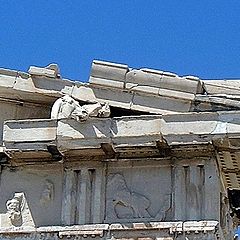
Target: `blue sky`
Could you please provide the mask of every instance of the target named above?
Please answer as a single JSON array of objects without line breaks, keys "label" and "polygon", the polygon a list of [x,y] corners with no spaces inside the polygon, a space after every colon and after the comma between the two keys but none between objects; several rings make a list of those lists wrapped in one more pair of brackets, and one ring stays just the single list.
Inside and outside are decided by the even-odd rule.
[{"label": "blue sky", "polygon": [[229,78],[240,78],[240,0],[234,0],[197,0],[134,0],[103,0],[99,1],[85,0],[21,0],[0,0],[0,67],[8,68],[26,71],[30,65],[45,66],[52,62],[58,63],[64,77],[75,80],[87,81],[92,60],[97,59],[127,64],[132,67],[138,68],[145,67],[171,71],[181,75],[195,75],[204,79]]}]

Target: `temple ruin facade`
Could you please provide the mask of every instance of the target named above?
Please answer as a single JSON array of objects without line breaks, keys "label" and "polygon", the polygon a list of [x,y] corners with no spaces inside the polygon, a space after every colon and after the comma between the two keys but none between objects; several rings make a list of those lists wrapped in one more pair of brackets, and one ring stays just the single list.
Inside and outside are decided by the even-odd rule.
[{"label": "temple ruin facade", "polygon": [[45,67],[30,66],[28,73],[4,69],[0,70],[0,239],[24,240],[29,239],[56,240],[60,239],[165,240],[229,240],[233,238],[240,214],[240,80],[203,80],[193,76],[179,76],[173,73],[144,68],[135,70],[126,65],[94,60],[92,64],[89,82],[71,81],[62,77],[56,63]]}]

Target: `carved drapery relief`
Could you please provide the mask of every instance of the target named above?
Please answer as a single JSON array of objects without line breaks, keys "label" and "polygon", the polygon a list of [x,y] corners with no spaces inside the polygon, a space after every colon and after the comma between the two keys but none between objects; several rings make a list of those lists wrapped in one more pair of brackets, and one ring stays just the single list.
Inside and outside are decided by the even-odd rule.
[{"label": "carved drapery relief", "polygon": [[3,226],[34,226],[34,222],[30,211],[25,197],[24,193],[15,193],[12,199],[8,200],[6,203],[7,212],[6,214],[2,214],[3,224]]},{"label": "carved drapery relief", "polygon": [[13,225],[21,225],[22,219],[22,211],[24,207],[25,201],[24,203],[23,194],[21,193],[15,193],[14,197],[12,199],[8,200],[6,204],[7,212],[8,215]]},{"label": "carved drapery relief", "polygon": [[141,218],[152,219],[163,220],[171,207],[171,197],[168,195],[163,196],[162,206],[160,206],[159,210],[155,214],[151,214],[150,210],[151,204],[151,200],[144,195],[131,190],[128,186],[123,175],[118,173],[114,174],[110,174],[108,177],[107,188],[108,192],[107,201],[107,217],[109,220],[120,219],[132,219]]},{"label": "carved drapery relief", "polygon": [[84,121],[88,119],[90,117],[109,117],[110,115],[110,109],[108,104],[106,103],[103,104],[99,103],[92,104],[80,106],[79,102],[75,100],[71,97],[67,95],[64,96],[56,100],[52,108],[51,115],[51,119],[57,119],[72,118],[77,120],[78,121]]}]

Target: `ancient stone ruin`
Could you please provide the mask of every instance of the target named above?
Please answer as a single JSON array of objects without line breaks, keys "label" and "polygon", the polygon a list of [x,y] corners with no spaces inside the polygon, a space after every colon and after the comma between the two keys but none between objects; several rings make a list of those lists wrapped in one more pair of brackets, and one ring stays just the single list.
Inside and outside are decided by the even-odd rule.
[{"label": "ancient stone ruin", "polygon": [[240,80],[218,80],[210,81],[191,76],[180,77],[176,74],[150,69],[133,69],[125,65],[93,60],[89,83],[75,82],[62,78],[58,67],[55,63],[44,68],[30,67],[28,73],[3,69],[0,69],[0,104],[1,108],[0,125],[0,239],[39,239],[46,240],[69,239],[187,240],[225,240],[232,239],[240,216]]}]

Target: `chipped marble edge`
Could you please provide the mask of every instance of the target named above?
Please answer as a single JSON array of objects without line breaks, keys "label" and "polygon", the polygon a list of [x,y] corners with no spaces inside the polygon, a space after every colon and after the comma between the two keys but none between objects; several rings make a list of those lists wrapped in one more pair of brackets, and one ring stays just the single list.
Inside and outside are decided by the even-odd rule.
[{"label": "chipped marble edge", "polygon": [[67,226],[53,226],[39,227],[37,228],[28,226],[22,227],[0,227],[0,234],[16,234],[16,233],[20,234],[43,233],[51,233],[57,232],[63,235],[75,234],[84,235],[84,234],[89,235],[101,235],[105,231],[119,231],[154,230],[168,230],[169,228],[170,233],[175,232],[197,232],[195,231],[202,232],[215,231],[219,223],[218,221],[187,221],[185,222],[179,221],[175,222],[154,222],[128,223],[98,224],[81,225]]}]

